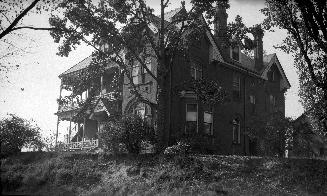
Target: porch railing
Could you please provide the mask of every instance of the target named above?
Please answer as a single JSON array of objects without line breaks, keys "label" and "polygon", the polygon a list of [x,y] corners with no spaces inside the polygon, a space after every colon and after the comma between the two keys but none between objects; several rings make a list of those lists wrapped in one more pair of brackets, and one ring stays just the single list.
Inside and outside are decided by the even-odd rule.
[{"label": "porch railing", "polygon": [[99,146],[99,140],[97,139],[92,139],[90,140],[86,140],[77,142],[73,142],[64,144],[63,149],[64,151],[75,150],[84,150],[82,149],[86,150],[96,148]]}]

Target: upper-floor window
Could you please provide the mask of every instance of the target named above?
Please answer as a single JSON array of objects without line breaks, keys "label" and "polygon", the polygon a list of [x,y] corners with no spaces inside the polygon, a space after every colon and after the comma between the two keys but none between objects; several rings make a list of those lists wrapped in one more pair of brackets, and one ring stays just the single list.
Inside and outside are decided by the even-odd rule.
[{"label": "upper-floor window", "polygon": [[186,119],[185,132],[188,134],[193,134],[197,132],[198,118],[198,105],[196,104],[186,104]]},{"label": "upper-floor window", "polygon": [[248,96],[250,97],[250,103],[252,104],[256,104],[256,97],[253,95]]},{"label": "upper-floor window", "polygon": [[255,111],[256,97],[253,95],[251,95],[249,96],[251,107],[250,109],[251,113],[254,113]]},{"label": "upper-floor window", "polygon": [[271,106],[276,106],[276,97],[272,95],[269,96],[269,101]]},{"label": "upper-floor window", "polygon": [[208,135],[213,135],[213,117],[212,112],[205,111],[203,116],[204,120],[203,118],[204,128],[204,133]]},{"label": "upper-floor window", "polygon": [[[149,57],[145,59],[145,63],[146,67],[150,70],[148,71],[152,71],[151,57],[150,59]],[[144,67],[144,73],[147,73],[147,71]]]},{"label": "upper-floor window", "polygon": [[191,66],[191,77],[196,80],[199,79],[203,78],[202,77],[202,66],[198,64],[192,63]]},{"label": "upper-floor window", "polygon": [[230,56],[233,60],[238,61],[240,60],[240,50],[239,46],[234,46],[236,47],[231,47],[230,52]]},{"label": "upper-floor window", "polygon": [[233,94],[233,99],[235,100],[239,100],[240,98],[240,75],[235,73],[233,75],[233,82],[232,86]]},{"label": "upper-floor window", "polygon": [[137,63],[136,65],[133,65],[132,70],[132,75],[133,83],[136,85],[140,83],[139,78],[140,71],[140,67]]},{"label": "upper-floor window", "polygon": [[232,125],[233,139],[233,143],[235,143],[240,144],[241,142],[240,127],[240,123],[239,119],[235,118],[234,120],[233,118]]},{"label": "upper-floor window", "polygon": [[272,71],[272,78],[271,76],[272,81],[275,81],[276,77],[275,79],[276,76],[275,71]]},{"label": "upper-floor window", "polygon": [[142,78],[142,83],[146,82],[146,77],[145,75],[149,72],[145,69],[148,68],[151,73],[152,69],[151,58],[150,59],[149,57],[145,59],[144,63],[146,67],[147,68],[143,67],[142,65],[141,73],[142,77],[141,80]]}]

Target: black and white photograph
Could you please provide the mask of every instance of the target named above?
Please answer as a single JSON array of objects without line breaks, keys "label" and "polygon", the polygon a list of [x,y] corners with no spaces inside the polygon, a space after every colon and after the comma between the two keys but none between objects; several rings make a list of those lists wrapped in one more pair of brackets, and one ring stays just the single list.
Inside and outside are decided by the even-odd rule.
[{"label": "black and white photograph", "polygon": [[1,195],[80,196],[167,196],[320,196],[327,195],[327,0],[0,0],[0,125]]}]

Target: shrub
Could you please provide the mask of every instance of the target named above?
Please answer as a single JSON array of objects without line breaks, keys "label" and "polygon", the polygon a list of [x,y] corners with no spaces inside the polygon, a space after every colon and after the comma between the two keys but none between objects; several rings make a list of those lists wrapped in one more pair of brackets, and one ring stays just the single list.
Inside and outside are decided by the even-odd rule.
[{"label": "shrub", "polygon": [[122,148],[121,144],[125,144],[124,145],[129,153],[133,153],[137,154],[140,152],[143,141],[151,141],[153,144],[155,141],[155,136],[154,131],[140,116],[136,115],[128,115],[123,117],[120,121],[114,122],[110,122],[106,124],[102,133],[99,133],[99,138],[100,136],[102,142],[107,146],[108,150],[114,153],[122,152]]},{"label": "shrub", "polygon": [[9,118],[4,119],[0,121],[0,133],[1,153],[1,157],[7,156],[15,153],[20,152],[23,147],[38,148],[38,151],[42,149],[43,145],[40,134],[40,127],[34,126],[28,121],[15,115],[11,114]]},{"label": "shrub", "polygon": [[[100,171],[97,170],[94,162],[92,161],[83,161],[76,163],[73,167],[72,172],[73,178],[72,176],[72,181],[75,185],[82,186],[87,188],[93,185],[98,183],[101,179],[101,175]],[[67,173],[65,174],[66,176],[64,177],[68,177]]]},{"label": "shrub", "polygon": [[9,172],[2,173],[1,176],[1,183],[3,190],[8,191],[16,190],[18,188],[22,186],[23,177],[21,173],[17,171],[16,172],[12,171],[7,171]]},{"label": "shrub", "polygon": [[73,178],[73,174],[72,170],[63,168],[59,169],[57,171],[55,180],[56,184],[60,185],[69,184],[71,183]]},{"label": "shrub", "polygon": [[285,152],[286,141],[290,139],[290,135],[292,131],[292,127],[290,119],[285,118],[283,114],[279,112],[277,112],[264,116],[253,116],[251,120],[248,122],[249,126],[247,129],[246,134],[249,136],[250,140],[255,141],[259,152],[256,154],[263,155],[276,156],[283,157]]},{"label": "shrub", "polygon": [[182,155],[186,155],[188,151],[190,146],[185,142],[180,141],[178,142],[177,143],[177,144],[166,148],[164,152],[165,155],[169,156]]}]

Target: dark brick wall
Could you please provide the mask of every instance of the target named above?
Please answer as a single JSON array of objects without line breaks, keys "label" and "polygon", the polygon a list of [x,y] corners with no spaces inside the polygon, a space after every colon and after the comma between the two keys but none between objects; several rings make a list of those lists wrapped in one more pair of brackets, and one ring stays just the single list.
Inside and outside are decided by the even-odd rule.
[{"label": "dark brick wall", "polygon": [[[247,124],[253,115],[263,115],[273,111],[269,104],[269,95],[272,94],[277,97],[276,107],[283,111],[285,110],[284,93],[280,91],[280,76],[276,66],[272,66],[272,70],[275,71],[275,81],[271,81],[271,77],[266,81],[255,76],[250,75],[248,72],[233,68],[231,66],[218,62],[209,62],[209,42],[205,37],[195,46],[190,49],[190,60],[200,62],[203,67],[203,76],[209,80],[215,80],[225,89],[231,94],[233,75],[236,73],[240,75],[240,86],[241,92],[239,100],[231,100],[223,104],[214,107],[213,116],[213,136],[210,137],[214,142],[216,152],[222,154],[238,154],[242,155],[249,154],[249,140],[244,134],[245,127],[250,126]],[[196,98],[187,97],[183,97],[175,91],[172,95],[172,136],[175,137],[182,135],[185,129],[186,107],[186,103],[198,103],[198,130],[200,134],[203,129],[203,112],[206,106],[202,105]],[[172,77],[173,89],[179,86],[185,82],[191,80],[190,67],[190,62],[185,60],[182,54],[177,54],[173,66],[173,73]],[[232,119],[239,118],[241,125],[241,144],[233,144]],[[151,93],[143,94],[151,100],[156,101],[156,91],[157,87],[156,83],[148,74],[146,82],[151,80],[152,84],[141,85],[140,87],[149,85],[151,88]],[[133,97],[129,92],[129,86],[124,84],[123,99],[123,112],[128,108]],[[255,109],[253,113],[253,107],[250,103],[249,95],[254,95],[256,99]],[[156,70],[156,63],[153,59],[152,69]],[[128,80],[126,77],[125,84]]]}]

